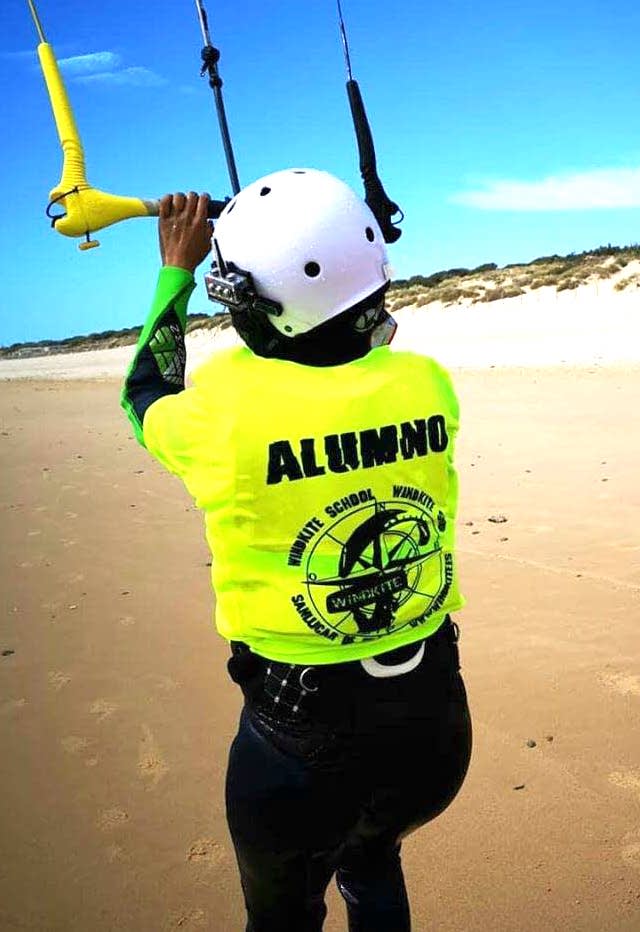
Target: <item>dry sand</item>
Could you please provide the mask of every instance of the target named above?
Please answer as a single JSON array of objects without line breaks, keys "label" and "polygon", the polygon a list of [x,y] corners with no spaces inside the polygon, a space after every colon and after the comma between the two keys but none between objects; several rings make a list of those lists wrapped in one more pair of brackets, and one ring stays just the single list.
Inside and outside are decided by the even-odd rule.
[{"label": "dry sand", "polygon": [[[8,381],[0,388],[2,550],[0,574],[5,615],[0,636],[0,787],[3,814],[0,838],[0,929],[48,932],[203,930],[237,932],[244,927],[241,894],[224,817],[223,786],[226,755],[240,705],[238,691],[225,675],[226,646],[211,626],[208,559],[200,517],[177,480],[164,473],[133,440],[118,406],[118,383],[111,382]],[[546,332],[549,368],[487,368],[505,361],[471,340],[455,377],[462,403],[463,423],[458,453],[462,489],[459,534],[461,570],[469,605],[459,616],[463,662],[476,733],[472,767],[461,794],[446,814],[405,841],[406,870],[416,932],[632,931],[640,929],[640,644],[637,631],[640,603],[640,406],[640,344],[631,332],[605,348],[592,338],[577,365],[559,366],[558,353],[571,348],[552,330]],[[481,306],[465,312],[470,334],[481,314],[497,335],[496,310]],[[327,932],[346,929],[342,906],[332,890]],[[510,337],[521,351],[538,322],[523,318]],[[612,327],[612,317],[600,308],[601,331]],[[486,520],[499,513],[509,519],[500,525]],[[428,346],[443,337],[433,325]]]}]

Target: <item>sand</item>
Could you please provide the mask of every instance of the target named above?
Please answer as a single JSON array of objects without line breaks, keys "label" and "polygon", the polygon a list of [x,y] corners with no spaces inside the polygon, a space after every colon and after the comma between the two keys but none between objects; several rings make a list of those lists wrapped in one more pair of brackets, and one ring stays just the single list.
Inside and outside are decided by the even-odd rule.
[{"label": "sand", "polygon": [[[241,702],[224,669],[227,649],[210,622],[209,569],[200,516],[177,480],[164,473],[133,440],[118,406],[118,380],[46,381],[43,367],[36,381],[5,381],[0,390],[0,427],[2,539],[0,577],[5,615],[0,635],[0,787],[3,815],[0,836],[0,929],[39,932],[202,930],[237,932],[243,928],[242,898],[224,815],[223,790],[227,750]],[[456,325],[471,335],[453,372],[464,412],[458,456],[461,483],[459,550],[467,607],[459,615],[462,657],[475,728],[473,764],[460,796],[443,816],[405,841],[405,864],[416,932],[508,932],[636,930],[640,927],[640,643],[637,632],[640,603],[640,496],[637,479],[640,454],[640,344],[631,331],[611,337],[616,347],[576,333],[574,341],[547,330],[545,342],[531,339],[541,319],[524,313],[504,343],[519,347],[521,363],[504,366],[499,345],[480,337],[500,333],[500,307],[457,311]],[[346,929],[342,905],[332,889],[327,932]],[[421,348],[444,339],[435,323],[421,335]],[[599,332],[615,331],[612,314],[600,307]],[[575,344],[582,348],[563,366],[559,355]]]}]

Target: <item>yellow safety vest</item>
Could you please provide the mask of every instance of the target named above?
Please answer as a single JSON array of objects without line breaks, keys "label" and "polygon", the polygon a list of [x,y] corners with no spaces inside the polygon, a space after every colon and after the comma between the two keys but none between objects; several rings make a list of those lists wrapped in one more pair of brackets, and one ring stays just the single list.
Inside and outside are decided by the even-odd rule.
[{"label": "yellow safety vest", "polygon": [[313,367],[258,357],[245,347],[217,353],[193,375],[193,387],[154,402],[144,417],[144,442],[151,453],[182,480],[205,515],[207,537],[212,553],[212,579],[217,598],[216,625],[223,637],[246,642],[258,655],[290,663],[334,663],[369,657],[432,634],[447,614],[462,606],[453,547],[458,490],[454,461],[454,443],[458,427],[458,403],[448,375],[434,360],[385,346],[340,367]]}]

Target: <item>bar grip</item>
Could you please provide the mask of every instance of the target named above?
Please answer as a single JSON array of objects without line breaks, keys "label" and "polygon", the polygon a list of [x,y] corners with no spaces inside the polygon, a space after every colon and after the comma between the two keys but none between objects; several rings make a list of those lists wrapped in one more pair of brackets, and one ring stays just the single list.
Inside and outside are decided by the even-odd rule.
[{"label": "bar grip", "polygon": [[[63,165],[60,180],[50,193],[50,204],[47,212],[55,229],[64,235],[71,237],[88,237],[91,233],[126,219],[145,216],[158,216],[160,201],[120,196],[99,190],[91,186],[87,178],[84,151],[63,80],[52,48],[47,42],[41,42],[37,49],[50,100],[63,153]],[[226,206],[227,201],[210,201],[209,216],[215,220]],[[54,216],[48,210],[58,203],[66,213]],[[81,246],[87,248],[87,242]]]},{"label": "bar grip", "polygon": [[[229,202],[228,199],[223,201],[215,200],[210,199],[208,211],[208,218],[214,220],[218,219],[220,215]],[[148,216],[159,216],[159,200],[147,200],[142,202],[146,205]]]}]

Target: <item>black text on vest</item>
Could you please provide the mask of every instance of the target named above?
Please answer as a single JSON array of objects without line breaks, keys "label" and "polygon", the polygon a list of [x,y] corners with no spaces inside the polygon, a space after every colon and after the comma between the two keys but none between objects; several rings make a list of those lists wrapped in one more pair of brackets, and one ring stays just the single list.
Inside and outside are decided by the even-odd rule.
[{"label": "black text on vest", "polygon": [[280,440],[270,443],[268,453],[267,484],[278,484],[285,478],[292,481],[324,475],[328,472],[341,473],[393,463],[400,459],[407,460],[445,451],[449,442],[444,415],[438,414],[425,419],[420,419],[360,431],[326,435],[323,439],[308,438],[300,439],[296,453],[289,440]]}]

